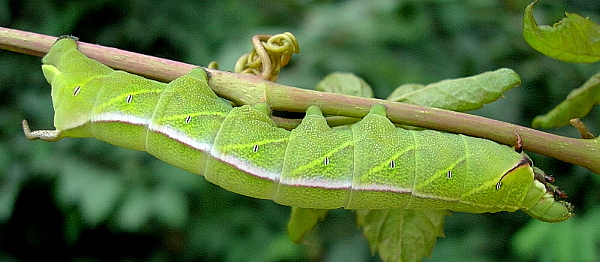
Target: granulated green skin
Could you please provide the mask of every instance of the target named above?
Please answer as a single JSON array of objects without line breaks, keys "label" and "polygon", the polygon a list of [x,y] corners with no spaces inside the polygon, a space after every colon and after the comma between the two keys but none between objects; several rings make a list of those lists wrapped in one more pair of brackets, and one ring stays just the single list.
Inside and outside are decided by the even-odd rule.
[{"label": "granulated green skin", "polygon": [[280,204],[308,208],[331,209],[335,208],[362,209],[400,208],[409,209],[445,209],[475,213],[523,210],[535,218],[550,222],[565,221],[570,215],[570,204],[555,199],[542,182],[534,180],[534,172],[525,155],[517,153],[511,148],[488,140],[428,130],[415,131],[395,127],[386,117],[385,106],[373,105],[369,114],[346,130],[331,130],[318,107],[310,107],[300,126],[292,131],[280,128],[270,119],[268,105],[232,107],[216,95],[207,84],[205,70],[198,68],[168,84],[158,82],[120,71],[115,71],[81,54],[76,48],[76,42],[69,38],[61,38],[44,59],[43,73],[52,87],[56,131],[41,130],[31,133],[32,137],[52,141],[65,137],[93,137],[118,146],[145,151],[172,165],[205,176],[207,180],[233,192],[256,198],[271,199]]}]

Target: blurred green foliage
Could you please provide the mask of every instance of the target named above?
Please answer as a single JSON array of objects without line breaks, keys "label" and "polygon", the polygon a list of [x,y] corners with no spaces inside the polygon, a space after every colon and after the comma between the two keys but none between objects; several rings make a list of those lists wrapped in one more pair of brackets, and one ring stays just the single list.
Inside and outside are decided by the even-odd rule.
[{"label": "blurred green foliage", "polygon": [[[73,34],[84,41],[201,65],[217,59],[224,70],[231,70],[237,57],[250,50],[250,37],[255,34],[275,34],[289,30],[298,37],[302,51],[280,75],[280,83],[311,89],[323,76],[335,71],[349,71],[362,77],[374,88],[376,97],[384,98],[397,86],[408,83],[426,84],[448,78],[457,78],[505,67],[513,69],[522,77],[523,85],[505,94],[506,98],[473,113],[525,126],[536,116],[544,113],[564,99],[571,89],[579,86],[600,69],[597,64],[569,64],[545,57],[528,46],[521,36],[523,11],[529,1],[514,0],[294,1],[210,1],[74,0],[66,1],[0,0],[0,26],[51,35]],[[52,128],[52,107],[48,85],[41,74],[39,58],[0,50],[0,258],[18,260],[55,258],[61,260],[208,260],[231,261],[374,261],[350,211],[332,210],[303,245],[293,245],[284,233],[290,208],[265,200],[257,200],[233,194],[208,183],[201,177],[172,167],[146,154],[112,146],[92,139],[65,139],[56,143],[25,140],[19,122],[27,118],[34,129]],[[474,214],[457,213],[446,219],[445,237],[438,240],[430,261],[558,260],[568,254],[580,255],[581,259],[594,258],[599,238],[594,221],[598,219],[599,177],[583,168],[535,155],[536,165],[553,174],[576,208],[577,216],[565,225],[543,224],[541,229],[524,213]],[[600,4],[592,0],[556,1],[545,0],[538,4],[534,13],[540,24],[551,24],[561,19],[565,11],[578,13],[600,23]],[[595,135],[600,134],[599,112],[596,108],[584,121]],[[584,241],[587,249],[575,253],[561,245],[575,240]],[[569,127],[550,131],[554,133],[576,137],[578,132]],[[574,232],[587,232],[580,236]]]}]

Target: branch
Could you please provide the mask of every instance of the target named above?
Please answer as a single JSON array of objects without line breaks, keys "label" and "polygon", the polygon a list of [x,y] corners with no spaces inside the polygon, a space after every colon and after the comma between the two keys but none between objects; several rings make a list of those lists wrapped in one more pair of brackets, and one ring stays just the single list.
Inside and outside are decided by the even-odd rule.
[{"label": "branch", "polygon": [[[270,104],[273,110],[281,111],[302,112],[311,105],[319,105],[325,114],[364,117],[372,105],[378,102],[388,107],[388,116],[393,122],[406,125],[415,126],[489,139],[503,144],[512,145],[516,143],[516,132],[522,137],[524,150],[541,154],[585,167],[600,175],[600,162],[597,157],[600,150],[599,139],[578,139],[563,137],[508,123],[477,116],[439,109],[374,99],[355,97],[332,93],[326,93],[292,87],[266,81],[254,76],[207,69],[211,76],[209,84],[218,95],[239,104],[253,104],[265,101]],[[88,56],[111,67],[162,81],[170,81],[187,73],[196,66],[183,63],[92,44],[79,42],[79,49]],[[56,37],[37,34],[0,27],[0,48],[16,52],[38,56],[45,55],[55,41]]]}]

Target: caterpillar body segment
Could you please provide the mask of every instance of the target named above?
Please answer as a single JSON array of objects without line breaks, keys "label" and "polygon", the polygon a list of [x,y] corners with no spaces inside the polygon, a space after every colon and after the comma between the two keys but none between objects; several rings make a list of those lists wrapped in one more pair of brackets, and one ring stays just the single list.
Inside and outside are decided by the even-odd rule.
[{"label": "caterpillar body segment", "polygon": [[571,216],[571,206],[559,198],[565,194],[553,187],[545,174],[534,166],[528,156],[507,146],[483,139],[429,130],[408,130],[396,127],[387,119],[384,105],[374,105],[368,115],[348,129],[331,129],[317,106],[310,107],[300,126],[290,131],[278,127],[270,118],[268,104],[234,107],[217,96],[208,86],[206,72],[200,67],[169,83],[163,83],[109,68],[79,53],[73,39],[61,38],[44,59],[43,72],[52,87],[56,130],[30,131],[25,121],[23,125],[27,138],[55,141],[65,137],[93,137],[118,146],[145,151],[170,164],[204,176],[211,182],[233,192],[252,197],[272,200],[283,205],[321,209],[345,208],[352,209],[446,209],[463,212],[477,213],[521,210],[542,221],[559,222]]}]

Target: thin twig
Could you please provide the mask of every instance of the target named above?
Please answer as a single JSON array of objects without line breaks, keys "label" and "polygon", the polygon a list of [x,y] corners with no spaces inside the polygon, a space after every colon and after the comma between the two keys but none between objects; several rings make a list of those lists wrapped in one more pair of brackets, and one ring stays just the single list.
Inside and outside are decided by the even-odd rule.
[{"label": "thin twig", "polygon": [[[352,117],[363,117],[374,103],[384,104],[388,109],[388,116],[395,123],[409,125],[485,138],[513,146],[516,142],[515,132],[522,137],[524,150],[541,154],[585,167],[600,175],[600,144],[599,139],[577,139],[559,136],[512,124],[482,117],[439,109],[394,102],[300,89],[263,80],[258,77],[215,70],[207,69],[211,76],[209,84],[217,94],[238,104],[252,104],[263,101],[269,103],[274,110],[283,111],[302,112],[311,105],[319,105],[325,113],[331,115],[342,115]],[[169,81],[187,73],[196,66],[107,47],[79,42],[79,49],[88,56],[109,66],[163,81]],[[48,52],[57,37],[47,36],[0,27],[0,48],[26,54],[41,56]]]}]

